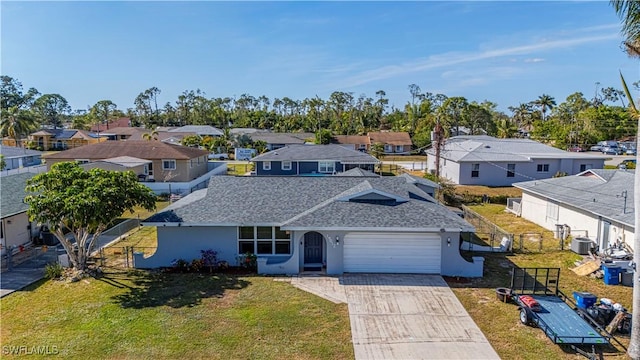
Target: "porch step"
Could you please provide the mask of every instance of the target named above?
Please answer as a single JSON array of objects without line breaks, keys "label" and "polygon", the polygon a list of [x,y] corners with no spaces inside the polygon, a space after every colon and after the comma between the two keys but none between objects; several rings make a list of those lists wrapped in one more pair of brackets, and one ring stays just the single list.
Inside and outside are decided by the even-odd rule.
[{"label": "porch step", "polygon": [[304,264],[304,271],[322,271],[322,264],[320,263],[308,263]]}]

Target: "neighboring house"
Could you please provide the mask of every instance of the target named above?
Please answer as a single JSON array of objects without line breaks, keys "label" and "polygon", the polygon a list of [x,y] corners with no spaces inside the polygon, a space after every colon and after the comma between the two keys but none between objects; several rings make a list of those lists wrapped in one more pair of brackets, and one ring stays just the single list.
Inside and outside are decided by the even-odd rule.
[{"label": "neighboring house", "polygon": [[337,144],[348,146],[352,146],[353,149],[358,151],[369,152],[371,143],[369,137],[365,135],[333,135],[333,141]]},{"label": "neighboring house", "polygon": [[88,163],[125,156],[152,161],[146,165],[147,180],[162,182],[187,182],[202,176],[208,172],[207,158],[208,152],[196,148],[167,144],[160,141],[149,141],[143,140],[137,141],[129,140],[127,141],[109,141],[85,146],[44,156],[48,167],[55,163],[65,161],[76,161],[82,163]]},{"label": "neighboring house", "polygon": [[255,171],[257,176],[272,175],[328,175],[349,170],[353,168],[360,168],[374,172],[374,166],[380,162],[372,156],[362,152],[349,149],[340,145],[330,144],[332,145],[289,145],[257,156],[251,159],[255,166]]},{"label": "neighboring house", "polygon": [[77,148],[85,145],[98,143],[107,140],[106,138],[102,138],[99,134],[82,130],[68,129],[42,129],[29,135],[29,142],[30,142],[39,149],[46,150],[63,150]]},{"label": "neighboring house", "polygon": [[39,165],[43,162],[41,160],[42,152],[34,150],[23,148],[8,146],[0,146],[0,153],[3,157],[6,165],[3,170],[10,170]]},{"label": "neighboring house", "polygon": [[[198,135],[193,132],[170,132],[165,130],[161,131],[156,131],[144,130],[131,135],[131,137],[127,140],[136,140],[134,141],[144,140],[148,141],[157,140],[170,144],[179,145],[184,137]],[[149,134],[150,138],[146,138],[145,134]]]},{"label": "neighboring house", "polygon": [[131,123],[130,118],[126,117],[122,117],[115,120],[111,121],[106,124],[96,124],[91,127],[90,132],[98,132],[102,133],[103,132],[110,131],[116,128],[123,128],[130,127]]},{"label": "neighboring house", "polygon": [[4,253],[7,248],[12,248],[30,243],[33,237],[36,232],[35,225],[29,221],[27,213],[29,206],[23,201],[26,195],[25,190],[27,180],[31,178],[35,174],[25,173],[2,177],[0,185],[0,252]]},{"label": "neighboring house", "polygon": [[224,135],[223,131],[215,127],[206,125],[188,125],[177,128],[173,128],[168,130],[169,133],[187,133],[194,134],[198,135],[202,137],[207,136],[215,137],[219,137]]},{"label": "neighboring house", "polygon": [[112,171],[133,171],[141,181],[146,181],[149,173],[149,167],[154,161],[128,156],[121,156],[82,164],[80,165],[86,170],[97,168]]},{"label": "neighboring house", "polygon": [[315,134],[311,133],[283,133],[261,132],[257,132],[249,135],[253,141],[263,141],[266,143],[266,147],[269,151],[281,148],[290,145],[298,145],[307,143],[307,139],[313,141],[315,138]]},{"label": "neighboring house", "polygon": [[149,131],[143,128],[131,127],[115,127],[117,128],[112,128],[100,132],[99,135],[110,140],[127,140],[133,137],[137,136],[141,137],[143,133],[148,133]]},{"label": "neighboring house", "polygon": [[157,251],[146,259],[142,253],[134,253],[135,267],[142,268],[169,267],[175,259],[193,260],[201,256],[200,250],[212,249],[217,252],[218,259],[237,265],[245,253],[257,254],[258,274],[296,274],[306,271],[323,271],[328,274],[357,273],[423,273],[471,277],[481,277],[484,259],[474,257],[472,262],[465,261],[460,253],[460,233],[475,231],[472,226],[440,204],[405,177],[391,177],[373,176],[354,170],[356,176],[299,177],[234,177],[226,176],[212,177],[208,189],[193,193],[145,221],[144,226],[157,226]]},{"label": "neighboring house", "polygon": [[[485,135],[459,136],[446,139],[445,143],[440,152],[440,176],[444,177],[457,184],[464,185],[509,186],[516,182],[550,178],[559,173],[571,175],[590,169],[603,168],[607,156],[568,152],[528,139],[500,139]],[[427,149],[427,168],[429,172],[435,173],[435,148]]]},{"label": "neighboring house", "polygon": [[633,201],[634,197],[633,185],[634,181],[634,171],[591,169],[574,176],[570,176],[548,179],[515,183],[514,186],[522,190],[523,194],[518,206],[511,206],[511,209],[524,218],[552,231],[556,231],[557,225],[568,226],[572,235],[587,237],[595,241],[600,249],[606,249],[617,242],[626,243],[629,247],[634,248],[634,228],[635,214]]},{"label": "neighboring house", "polygon": [[370,144],[374,144],[379,143],[383,145],[385,154],[409,154],[412,149],[412,142],[410,137],[408,133],[404,132],[390,132],[384,131],[382,132],[369,132],[368,135]]}]

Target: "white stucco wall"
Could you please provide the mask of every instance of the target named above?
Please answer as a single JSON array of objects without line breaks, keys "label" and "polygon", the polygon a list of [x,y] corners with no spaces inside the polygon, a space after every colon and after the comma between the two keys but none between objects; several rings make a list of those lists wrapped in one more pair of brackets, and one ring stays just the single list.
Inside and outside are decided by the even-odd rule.
[{"label": "white stucco wall", "polygon": [[565,224],[569,226],[573,235],[582,237],[586,234],[600,246],[604,245],[601,243],[603,228],[602,224],[605,220],[610,223],[609,244],[618,239],[633,248],[634,229],[630,227],[615,221],[608,219],[601,219],[597,216],[588,212],[562,204],[558,204],[558,219],[556,220],[547,218],[547,204],[552,201],[526,192],[523,193],[521,205],[522,207],[522,217],[552,231],[556,230],[556,224]]}]

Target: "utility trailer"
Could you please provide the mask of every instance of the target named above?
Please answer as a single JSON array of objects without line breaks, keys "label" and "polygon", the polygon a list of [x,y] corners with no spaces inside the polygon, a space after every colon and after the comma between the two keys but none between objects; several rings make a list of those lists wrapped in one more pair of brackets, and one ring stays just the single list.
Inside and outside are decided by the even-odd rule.
[{"label": "utility trailer", "polygon": [[559,284],[560,268],[514,268],[512,272],[511,287],[512,300],[518,305],[520,313],[520,321],[526,325],[539,327],[555,344],[567,345],[580,354],[591,359],[602,359],[602,346],[609,345],[612,338],[622,346],[614,337],[598,324],[585,312],[577,308],[571,299],[559,290]]}]

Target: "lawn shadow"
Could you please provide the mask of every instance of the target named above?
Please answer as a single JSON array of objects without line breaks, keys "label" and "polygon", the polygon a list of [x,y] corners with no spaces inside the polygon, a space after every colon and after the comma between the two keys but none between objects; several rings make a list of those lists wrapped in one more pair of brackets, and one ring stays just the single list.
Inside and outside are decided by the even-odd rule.
[{"label": "lawn shadow", "polygon": [[[162,306],[169,306],[173,308],[192,307],[200,304],[203,298],[222,298],[227,290],[238,290],[249,286],[250,282],[231,275],[219,274],[173,273],[145,271],[136,271],[129,274],[129,280],[132,284],[127,292],[114,296],[113,300],[124,308],[142,308]],[[115,278],[108,281],[119,283]]]}]

